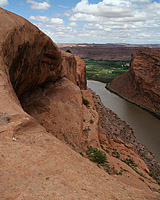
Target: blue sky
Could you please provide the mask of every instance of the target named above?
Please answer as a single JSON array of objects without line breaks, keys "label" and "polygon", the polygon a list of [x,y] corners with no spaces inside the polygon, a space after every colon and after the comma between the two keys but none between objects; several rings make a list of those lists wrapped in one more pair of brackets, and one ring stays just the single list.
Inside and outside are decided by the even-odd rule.
[{"label": "blue sky", "polygon": [[145,43],[160,44],[160,0],[89,0],[41,0],[0,0],[0,6],[21,16],[27,19],[40,28],[44,32],[51,37],[54,42],[59,43],[127,43],[140,44]]}]

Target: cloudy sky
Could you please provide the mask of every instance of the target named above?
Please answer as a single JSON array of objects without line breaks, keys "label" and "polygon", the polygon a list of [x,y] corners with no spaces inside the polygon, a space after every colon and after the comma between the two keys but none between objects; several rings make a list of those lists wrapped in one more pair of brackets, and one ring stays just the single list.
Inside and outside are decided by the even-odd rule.
[{"label": "cloudy sky", "polygon": [[143,44],[145,43],[160,44],[160,0],[0,0],[0,6],[17,14],[27,19],[36,25],[44,32],[52,38],[54,42],[59,43],[120,43]]}]

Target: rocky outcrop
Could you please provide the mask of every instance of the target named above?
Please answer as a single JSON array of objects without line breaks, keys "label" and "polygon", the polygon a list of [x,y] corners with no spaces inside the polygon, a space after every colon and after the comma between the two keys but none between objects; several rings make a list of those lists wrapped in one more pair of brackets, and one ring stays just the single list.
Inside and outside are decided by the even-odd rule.
[{"label": "rocky outcrop", "polygon": [[[21,102],[23,107],[25,111],[37,120],[39,124],[41,124],[46,129],[48,133],[50,133],[66,143],[75,150],[80,152],[86,149],[88,145],[93,144],[91,145],[99,146],[97,131],[98,114],[93,110],[94,104],[90,102],[93,101],[91,97],[88,97],[89,93],[88,91],[81,91],[80,88],[66,78],[62,78],[56,82],[47,83],[41,87],[35,89],[27,93],[21,97]],[[82,104],[82,96],[88,99],[90,103],[90,108],[86,108],[86,106]],[[91,124],[86,122],[89,121],[91,120],[94,122]]]},{"label": "rocky outcrop", "polygon": [[[150,200],[159,198],[159,194],[154,192],[149,188],[159,189],[159,187],[152,178],[148,176],[149,171],[147,167],[139,157],[133,151],[129,151],[136,157],[136,162],[141,163],[140,168],[147,177],[145,180],[125,163],[111,155],[107,156],[114,172],[111,176],[104,172],[103,167],[91,162],[83,156],[88,146],[94,146],[100,149],[100,138],[106,137],[103,134],[98,132],[98,124],[99,116],[95,108],[91,93],[86,89],[85,70],[85,65],[83,61],[71,54],[60,51],[50,38],[26,20],[6,10],[0,9],[0,85],[0,166],[1,170],[0,177],[0,200],[11,200],[26,199],[24,200],[51,199],[99,199],[103,200],[108,199],[116,199],[120,200],[127,199],[146,199]],[[125,151],[125,144],[121,145],[118,139],[117,141],[112,141],[112,147],[116,145]],[[120,168],[126,169],[124,178],[117,178]],[[107,148],[107,138],[103,140],[103,148]]]},{"label": "rocky outcrop", "polygon": [[[10,76],[11,83],[18,96],[31,89],[38,85],[42,84],[47,81],[55,81],[65,76],[70,80],[76,84],[78,83],[81,87],[81,89],[85,89],[86,85],[84,80],[79,79],[79,71],[77,72],[78,59],[73,55],[68,53],[61,52],[49,37],[48,37],[37,28],[27,21],[15,15],[1,9],[1,30],[3,29],[0,34],[1,34],[0,40],[1,48],[1,64],[4,68],[6,67]],[[83,70],[84,74],[84,63],[81,63]],[[79,82],[83,80],[83,83]]]},{"label": "rocky outcrop", "polygon": [[156,113],[160,114],[160,53],[159,49],[142,48],[132,55],[131,67],[130,71],[118,77],[111,82],[110,86],[111,88],[130,100],[135,102],[148,109]]}]

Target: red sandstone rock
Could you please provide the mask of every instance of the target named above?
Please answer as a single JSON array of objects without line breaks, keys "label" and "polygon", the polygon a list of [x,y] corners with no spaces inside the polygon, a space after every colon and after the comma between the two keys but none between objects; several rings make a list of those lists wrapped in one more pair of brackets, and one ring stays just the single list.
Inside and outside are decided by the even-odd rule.
[{"label": "red sandstone rock", "polygon": [[131,67],[130,71],[116,78],[111,82],[110,87],[125,97],[145,107],[150,110],[160,114],[160,50],[156,49],[143,48],[132,55],[132,58]]},{"label": "red sandstone rock", "polygon": [[[87,91],[81,91],[80,88],[67,79],[63,78],[56,82],[51,82],[46,84],[42,87],[37,88],[37,89],[27,93],[21,97],[21,102],[23,107],[25,111],[35,118],[47,131],[66,143],[70,146],[75,150],[79,151],[79,152],[84,150],[88,147],[86,146],[91,144],[96,146],[100,146],[99,143],[97,131],[98,116],[97,112],[93,110],[94,105],[92,98],[91,94]],[[90,107],[87,108],[85,105],[82,105],[82,96],[87,99],[88,99],[90,103]]]},{"label": "red sandstone rock", "polygon": [[[32,25],[26,20],[16,15],[1,9],[1,31],[0,35],[1,53],[3,59],[0,64],[7,67],[11,82],[17,94],[20,95],[26,91],[34,87],[47,81],[55,81],[64,76],[75,83],[78,83],[82,89],[86,87],[85,80],[79,79],[78,76],[82,76],[79,72],[84,72],[84,70],[78,71],[78,59],[71,54],[66,53],[59,50],[52,40],[43,33],[36,27]],[[79,82],[83,81],[83,84],[79,83]],[[84,64],[82,66],[84,69]]]},{"label": "red sandstone rock", "polygon": [[[1,51],[0,58],[0,161],[0,200],[15,200],[26,199],[24,200],[51,199],[57,200],[68,199],[91,199],[104,200],[108,199],[129,200],[135,199],[140,200],[151,200],[160,198],[158,193],[154,193],[147,188],[148,182],[138,189],[125,178],[125,184],[121,182],[115,177],[110,176],[103,170],[97,167],[96,163],[91,163],[88,159],[84,158],[74,151],[85,150],[87,145],[93,145],[99,147],[99,138],[97,129],[98,115],[95,110],[93,101],[89,91],[84,91],[79,89],[85,89],[85,74],[84,64],[76,57],[60,51],[52,41],[43,33],[37,28],[24,19],[6,10],[0,9],[0,47]],[[88,108],[82,102],[82,96],[90,101]],[[133,180],[139,184],[144,181],[139,181],[139,177],[137,174]],[[111,157],[112,163],[117,162],[117,159]],[[28,113],[28,114],[22,109],[21,104]],[[135,173],[129,170],[133,177]]]}]

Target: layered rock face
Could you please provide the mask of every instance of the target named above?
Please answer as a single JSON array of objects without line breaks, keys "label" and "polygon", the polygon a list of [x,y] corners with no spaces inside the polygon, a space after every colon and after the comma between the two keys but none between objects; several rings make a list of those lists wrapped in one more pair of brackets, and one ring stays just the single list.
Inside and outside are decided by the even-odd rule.
[{"label": "layered rock face", "polygon": [[132,55],[131,67],[130,71],[118,77],[111,82],[110,87],[125,97],[145,107],[150,110],[159,114],[160,114],[160,53],[159,49],[142,48]]},{"label": "layered rock face", "polygon": [[[5,12],[1,10],[3,12],[3,16],[1,20],[1,44],[3,60],[0,62],[5,66],[6,64],[10,79],[12,84],[18,96],[19,96],[26,91],[31,89],[36,86],[41,84],[47,81],[55,81],[64,76],[76,84],[80,85],[81,89],[85,89],[86,85],[85,81],[81,78],[79,78],[79,72],[77,72],[77,64],[79,61],[79,59],[71,54],[65,54],[58,49],[56,45],[52,42],[50,38],[40,31],[37,27],[33,26],[27,21],[16,16],[16,15]],[[81,72],[85,75],[84,63],[81,64],[83,71]],[[83,81],[83,83],[80,82]]]},{"label": "layered rock face", "polygon": [[[113,176],[108,175],[104,170],[80,155],[79,152],[85,153],[87,146],[94,146],[100,149],[100,140],[103,146],[110,145],[123,150],[123,157],[128,147],[121,141],[107,143],[107,139],[103,134],[98,132],[98,123],[99,117],[94,105],[91,93],[86,89],[85,66],[84,62],[79,58],[71,54],[60,51],[50,38],[26,20],[6,10],[0,9],[0,106],[0,200],[15,200],[26,199],[24,200],[51,199],[57,200],[66,199],[91,199],[104,200],[108,199],[112,200],[116,199],[120,200],[143,199],[150,200],[159,198],[158,193],[151,192],[150,187],[160,189],[155,182],[148,174],[149,170],[143,161],[136,155],[131,147],[129,147],[129,152],[140,165],[140,170],[147,175],[147,179],[145,180],[126,164],[109,154],[109,158],[112,167],[116,166],[119,171],[121,167],[126,168],[125,176],[120,178],[114,172]],[[88,99],[89,106],[84,105],[82,99]]]}]

